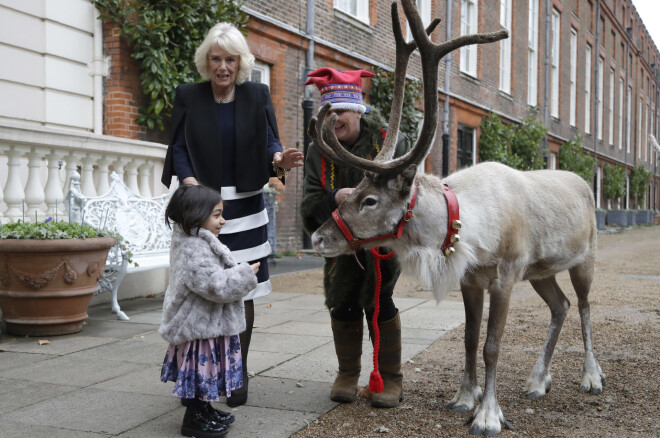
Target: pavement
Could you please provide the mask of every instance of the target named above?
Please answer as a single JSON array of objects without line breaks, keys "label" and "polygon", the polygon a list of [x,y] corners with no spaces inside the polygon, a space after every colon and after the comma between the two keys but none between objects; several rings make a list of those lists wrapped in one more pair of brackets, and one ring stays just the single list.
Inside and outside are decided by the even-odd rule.
[{"label": "pavement", "polygon": [[[173,384],[159,382],[160,371],[167,344],[158,334],[163,297],[159,295],[151,298],[139,298],[120,301],[121,308],[130,316],[130,321],[120,321],[110,311],[108,303],[88,308],[89,317],[82,331],[76,334],[38,339],[0,334],[0,438],[87,438],[114,437],[169,438],[180,437],[180,428],[185,409],[172,394]],[[291,293],[283,291],[255,300],[255,322],[249,356],[250,385],[247,405],[231,409],[222,401],[215,406],[234,413],[237,421],[230,426],[228,437],[274,438],[291,436],[337,405],[328,398],[337,368],[329,316],[322,295]],[[433,299],[395,298],[402,320],[402,362],[407,362],[446,333],[464,322],[463,303],[445,301],[438,307]],[[320,267],[323,259],[305,254],[300,257],[285,257],[271,262],[271,276]],[[372,348],[365,330],[360,385],[366,385],[372,366]]]}]

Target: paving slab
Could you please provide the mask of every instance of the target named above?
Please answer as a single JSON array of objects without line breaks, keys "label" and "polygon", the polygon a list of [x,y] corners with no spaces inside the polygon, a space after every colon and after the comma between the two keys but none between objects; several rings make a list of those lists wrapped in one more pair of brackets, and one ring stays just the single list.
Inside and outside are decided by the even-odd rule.
[{"label": "paving slab", "polygon": [[293,321],[290,321],[271,326],[267,328],[255,328],[253,331],[253,338],[255,333],[272,333],[296,335],[302,334],[310,336],[319,336],[332,338],[332,330],[330,325],[325,323],[320,323]]},{"label": "paving slab", "polygon": [[[32,353],[50,355],[64,355],[116,341],[119,339],[108,337],[97,337],[85,335],[81,333],[72,335],[46,337],[19,337],[15,338],[3,335],[0,339],[0,350],[15,352]],[[44,340],[50,342],[39,344]]]},{"label": "paving slab", "polygon": [[[70,392],[77,390],[78,388],[74,386],[62,385],[58,385],[40,382],[34,382],[23,380],[0,378],[0,414],[9,412]],[[0,436],[11,436],[9,435],[4,435],[0,427]]]},{"label": "paving slab", "polygon": [[[49,359],[56,356],[52,355],[44,354],[24,353],[8,351],[0,352],[0,371],[24,366],[25,363],[38,362]],[[0,392],[1,394],[1,387]]]},{"label": "paving slab", "polygon": [[321,414],[327,412],[338,404],[331,401],[329,397],[330,389],[328,383],[287,378],[281,378],[257,376],[250,379],[248,400],[247,405],[267,408],[280,409]]},{"label": "paving slab", "polygon": [[[248,359],[248,372],[251,373],[257,374],[293,359],[299,356],[299,354],[255,351],[250,348]],[[253,333],[253,340],[255,337]]]},{"label": "paving slab", "polygon": [[145,422],[172,410],[176,405],[171,398],[112,391],[105,391],[97,389],[83,388],[0,416],[0,423],[6,421],[41,426],[45,426],[105,434],[115,435],[131,429]]},{"label": "paving slab", "polygon": [[319,311],[309,310],[310,311],[295,309],[273,311],[269,309],[260,308],[259,309],[255,303],[255,310],[254,327],[257,329],[265,329],[288,322],[295,321],[300,321],[302,317],[307,320],[311,319],[313,315]]},{"label": "paving slab", "polygon": [[293,335],[267,332],[263,335],[253,336],[250,345],[250,355],[255,351],[281,353],[302,354],[314,349],[324,344],[332,341],[326,337],[315,336],[313,335],[297,334]]},{"label": "paving slab", "polygon": [[51,426],[38,426],[8,421],[1,422],[2,428],[0,433],[2,437],[21,438],[106,438],[112,435],[73,430],[65,428],[59,428]]},{"label": "paving slab", "polygon": [[40,382],[83,387],[107,380],[141,368],[141,364],[81,359],[83,358],[74,359],[68,356],[62,356],[32,364],[27,364],[23,367],[0,371],[0,376],[12,379],[19,379]]},{"label": "paving slab", "polygon": [[110,321],[102,320],[88,319],[86,324],[83,328],[82,335],[87,336],[110,337],[124,339],[132,337],[136,335],[148,333],[159,327],[151,324],[138,324],[127,321],[116,320]]},{"label": "paving slab", "polygon": [[89,388],[112,391],[142,394],[166,397],[170,397],[173,401],[175,405],[179,402],[179,398],[172,395],[174,384],[173,382],[161,382],[160,378],[162,366],[154,366],[144,367],[122,375],[91,386]]},{"label": "paving slab", "polygon": [[116,341],[115,342],[80,351],[69,355],[70,358],[77,358],[100,361],[111,361],[135,363],[151,365],[162,364],[168,345],[161,337],[161,343],[152,342],[148,342],[138,337]]}]

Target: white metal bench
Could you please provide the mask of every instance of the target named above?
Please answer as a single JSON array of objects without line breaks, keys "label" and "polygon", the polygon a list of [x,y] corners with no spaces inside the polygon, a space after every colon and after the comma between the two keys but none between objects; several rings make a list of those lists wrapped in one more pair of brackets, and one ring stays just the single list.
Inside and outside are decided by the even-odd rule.
[{"label": "white metal bench", "polygon": [[107,229],[118,232],[124,239],[133,263],[128,262],[129,255],[127,251],[122,251],[119,244],[112,248],[107,259],[105,273],[99,280],[98,294],[108,291],[112,292],[112,310],[121,321],[130,319],[120,308],[117,298],[118,287],[127,273],[150,270],[169,266],[169,254],[171,238],[171,230],[165,224],[164,215],[171,193],[155,197],[145,198],[136,194],[127,187],[116,173],[112,171],[110,189],[106,194],[96,197],[85,197],[80,190],[80,177],[75,171],[71,177],[66,198],[70,221]]}]

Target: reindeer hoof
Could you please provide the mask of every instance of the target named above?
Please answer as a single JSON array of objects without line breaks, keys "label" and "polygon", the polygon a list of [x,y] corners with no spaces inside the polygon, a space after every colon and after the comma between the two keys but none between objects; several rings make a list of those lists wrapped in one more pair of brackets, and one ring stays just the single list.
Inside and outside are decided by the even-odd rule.
[{"label": "reindeer hoof", "polygon": [[468,406],[464,404],[456,404],[450,403],[446,405],[446,409],[456,413],[463,413],[471,411],[471,407]]},{"label": "reindeer hoof", "polygon": [[546,394],[542,394],[536,391],[532,391],[534,392],[528,393],[527,392],[526,397],[530,400],[536,400],[544,396]]}]

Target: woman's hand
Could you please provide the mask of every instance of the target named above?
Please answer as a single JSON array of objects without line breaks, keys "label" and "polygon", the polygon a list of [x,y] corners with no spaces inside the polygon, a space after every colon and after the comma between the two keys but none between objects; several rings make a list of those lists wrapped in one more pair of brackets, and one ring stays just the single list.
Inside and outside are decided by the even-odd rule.
[{"label": "woman's hand", "polygon": [[195,177],[187,177],[183,179],[182,184],[185,185],[199,185],[199,183],[196,179]]},{"label": "woman's hand", "polygon": [[303,162],[304,158],[303,153],[294,148],[288,148],[290,149],[285,149],[282,153],[276,152],[273,157],[274,164],[280,168],[283,169],[289,170],[295,167],[299,167],[303,166]]},{"label": "woman's hand", "polygon": [[254,274],[256,275],[258,271],[260,266],[260,262],[256,262],[258,263],[250,264],[250,265],[253,270]]}]

